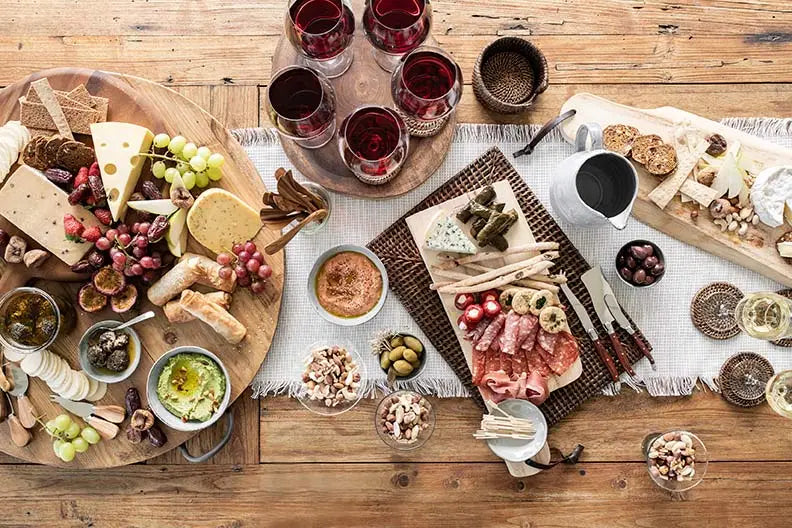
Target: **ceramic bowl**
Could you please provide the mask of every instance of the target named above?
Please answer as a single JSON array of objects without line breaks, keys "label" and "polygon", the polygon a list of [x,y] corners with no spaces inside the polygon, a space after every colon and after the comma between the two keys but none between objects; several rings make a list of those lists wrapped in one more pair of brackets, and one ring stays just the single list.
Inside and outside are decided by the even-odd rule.
[{"label": "ceramic bowl", "polygon": [[123,371],[117,373],[106,369],[98,368],[92,365],[88,359],[88,350],[90,337],[102,329],[112,329],[122,324],[122,321],[110,320],[101,321],[91,326],[83,335],[80,340],[78,347],[78,359],[81,367],[90,378],[110,384],[120,382],[130,377],[139,365],[142,352],[141,343],[139,337],[134,328],[130,327],[120,331],[129,335],[130,339],[131,347],[129,352],[130,356],[129,366]]},{"label": "ceramic bowl", "polygon": [[[308,277],[307,289],[310,302],[322,318],[337,325],[344,326],[354,326],[365,323],[375,317],[382,308],[387,296],[389,285],[386,269],[377,255],[365,247],[347,244],[334,247],[324,252],[316,261]],[[367,257],[378,269],[382,278],[382,293],[376,305],[368,312],[360,316],[347,318],[335,315],[327,311],[319,302],[316,292],[316,281],[319,271],[324,263],[333,256],[345,252],[352,252],[359,253]]]},{"label": "ceramic bowl", "polygon": [[625,279],[620,272],[621,267],[619,263],[622,256],[628,256],[629,248],[636,245],[647,245],[652,247],[654,254],[663,265],[667,265],[663,252],[655,243],[645,240],[640,239],[631,241],[621,247],[616,256],[614,263],[616,271],[616,274],[622,282],[633,288],[642,289],[650,288],[660,283],[667,273],[667,267],[661,275],[657,276],[652,284],[636,284]]},{"label": "ceramic bowl", "polygon": [[[220,359],[214,354],[205,349],[195,346],[181,346],[168,351],[159,358],[150,369],[147,380],[146,387],[147,398],[149,406],[157,418],[167,426],[175,430],[189,432],[201,430],[206,428],[217,422],[226,411],[230,403],[231,393],[231,381],[228,371]],[[222,402],[211,418],[206,421],[191,420],[186,422],[166,409],[160,400],[157,391],[157,386],[160,375],[165,365],[170,358],[181,353],[191,353],[204,355],[213,360],[224,374],[226,382],[226,390]]]}]

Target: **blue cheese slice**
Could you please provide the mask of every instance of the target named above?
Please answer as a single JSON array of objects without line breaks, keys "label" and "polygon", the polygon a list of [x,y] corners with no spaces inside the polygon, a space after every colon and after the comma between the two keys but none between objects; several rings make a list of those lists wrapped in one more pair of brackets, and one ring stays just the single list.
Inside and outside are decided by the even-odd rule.
[{"label": "blue cheese slice", "polygon": [[464,254],[475,254],[477,251],[477,247],[464,232],[455,219],[449,214],[445,212],[441,212],[432,223],[425,237],[425,248],[431,250]]}]

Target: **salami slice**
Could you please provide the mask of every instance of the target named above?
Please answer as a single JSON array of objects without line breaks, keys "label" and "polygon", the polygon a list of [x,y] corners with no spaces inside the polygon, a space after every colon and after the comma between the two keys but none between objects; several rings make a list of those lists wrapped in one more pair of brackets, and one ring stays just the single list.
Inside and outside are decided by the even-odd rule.
[{"label": "salami slice", "polygon": [[566,372],[569,368],[578,358],[579,352],[577,340],[568,331],[559,333],[553,350],[548,361],[548,366],[555,374],[560,375]]},{"label": "salami slice", "polygon": [[498,335],[493,341],[490,347],[490,349],[496,352],[501,352],[501,348],[502,330]]},{"label": "salami slice", "polygon": [[511,357],[512,375],[515,376],[528,372],[528,368],[526,358],[526,354],[523,350],[518,348],[514,354]]},{"label": "salami slice", "polygon": [[523,316],[529,318],[530,329],[528,335],[519,347],[525,351],[529,351],[533,349],[537,338],[538,332],[540,328],[537,317],[531,314]]},{"label": "salami slice", "polygon": [[484,332],[489,325],[491,321],[490,319],[482,319],[474,328],[466,333],[465,338],[471,341],[475,344],[480,340]]},{"label": "salami slice", "polygon": [[517,349],[517,343],[519,331],[519,326],[521,315],[512,310],[507,316],[504,327],[502,347],[500,349],[507,354],[514,354]]},{"label": "salami slice", "polygon": [[492,348],[486,352],[485,376],[492,373],[499,371],[501,368],[500,352]]},{"label": "salami slice", "polygon": [[546,353],[552,353],[555,347],[555,344],[559,334],[554,334],[547,332],[543,329],[540,328],[537,338],[537,343],[543,348]]},{"label": "salami slice", "polygon": [[504,325],[506,317],[505,314],[501,313],[496,316],[484,331],[480,339],[475,346],[476,349],[483,352],[488,350],[497,337]]},{"label": "salami slice", "polygon": [[507,376],[511,377],[513,373],[513,355],[501,351],[500,356],[500,361],[501,369],[505,372]]},{"label": "salami slice", "polygon": [[541,346],[537,343],[532,350],[526,352],[526,362],[528,371],[532,374],[538,374],[546,377],[551,374],[551,370],[544,357],[545,352]]},{"label": "salami slice", "polygon": [[480,352],[474,348],[472,355],[472,381],[474,385],[479,385],[486,371],[486,352]]}]

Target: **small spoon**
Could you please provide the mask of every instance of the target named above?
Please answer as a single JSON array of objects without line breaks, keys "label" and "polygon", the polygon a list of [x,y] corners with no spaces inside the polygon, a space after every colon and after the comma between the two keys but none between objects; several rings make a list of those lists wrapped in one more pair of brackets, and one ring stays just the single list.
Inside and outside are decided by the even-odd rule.
[{"label": "small spoon", "polygon": [[112,329],[113,330],[121,330],[132,326],[138,323],[149,319],[155,316],[155,311],[148,311]]}]

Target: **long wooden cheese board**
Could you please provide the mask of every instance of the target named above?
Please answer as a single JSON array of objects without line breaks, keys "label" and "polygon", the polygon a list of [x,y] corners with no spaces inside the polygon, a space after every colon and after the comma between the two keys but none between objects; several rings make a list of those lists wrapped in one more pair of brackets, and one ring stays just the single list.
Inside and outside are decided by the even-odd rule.
[{"label": "long wooden cheese board", "polygon": [[[88,69],[59,68],[36,73],[23,80],[0,91],[0,124],[19,117],[19,97],[25,94],[31,81],[46,77],[54,90],[68,90],[83,83],[92,94],[111,99],[108,120],[135,123],[172,136],[181,134],[224,155],[223,179],[212,185],[230,191],[256,209],[265,188],[256,169],[242,148],[223,125],[193,102],[172,90],[142,78]],[[195,345],[213,351],[222,361],[230,374],[232,402],[244,392],[266,356],[278,321],[284,273],[283,257],[281,253],[266,258],[274,271],[264,294],[254,296],[248,289],[238,288],[230,311],[247,329],[247,337],[238,345],[232,346],[205,324],[195,321],[175,325],[168,322],[160,309],[144,299],[132,312],[118,316],[107,309],[92,315],[77,310],[76,329],[56,341],[50,349],[66,360],[73,369],[80,370],[77,358],[78,341],[85,330],[95,322],[107,319],[128,319],[143,311],[154,309],[158,316],[135,327],[144,346],[139,367],[127,381],[108,385],[107,393],[98,404],[124,405],[125,390],[134,385],[139,391],[146,407],[146,379],[151,365],[163,354],[176,346]],[[181,444],[196,433],[180,432],[163,426],[169,442],[157,449],[146,441],[138,444],[128,442],[123,431],[113,440],[103,440],[67,464],[58,459],[53,451],[50,438],[39,428],[33,431],[33,439],[26,447],[17,447],[11,442],[7,424],[0,424],[0,451],[26,461],[73,468],[111,467],[139,462],[156,456]],[[47,276],[66,281],[75,279],[66,265],[51,257],[45,268],[32,275],[21,265],[5,266],[0,277],[0,294],[33,278]],[[39,378],[31,378],[28,394],[38,412],[51,418],[64,411],[49,400],[50,390]],[[45,280],[36,283],[46,290],[75,302],[80,284]],[[277,238],[277,233],[262,229],[255,239],[260,248]],[[187,248],[190,252],[211,255],[192,238]],[[0,217],[0,226],[14,234],[18,231]]]},{"label": "long wooden cheese board", "polygon": [[[787,286],[792,286],[792,266],[783,260],[776,249],[776,241],[781,235],[790,230],[792,226],[772,228],[762,224],[751,226],[746,236],[742,237],[733,232],[724,232],[704,214],[696,216],[699,207],[695,202],[683,203],[679,197],[675,198],[662,210],[649,199],[649,194],[661,181],[647,172],[641,165],[636,163],[640,181],[638,196],[632,212],[637,219],[666,234],[763,275]],[[561,113],[575,109],[576,115],[564,123],[561,130],[567,140],[573,142],[578,127],[585,123],[594,122],[604,126],[622,124],[637,127],[642,134],[657,134],[667,142],[672,142],[677,127],[688,126],[704,135],[721,134],[728,142],[739,141],[744,155],[754,159],[759,166],[792,165],[792,149],[784,148],[763,139],[677,108],[667,107],[652,109],[640,109],[620,104],[586,93],[579,93],[567,100],[561,109]]]}]

